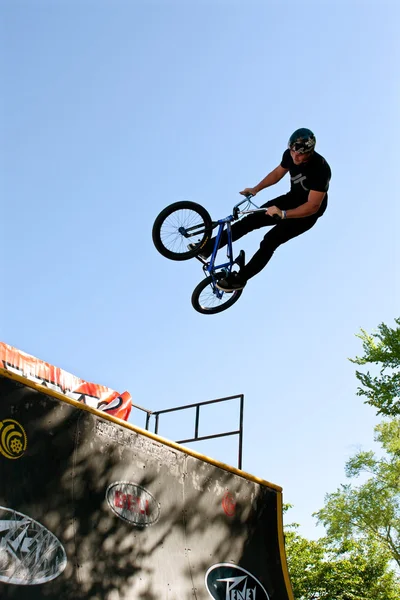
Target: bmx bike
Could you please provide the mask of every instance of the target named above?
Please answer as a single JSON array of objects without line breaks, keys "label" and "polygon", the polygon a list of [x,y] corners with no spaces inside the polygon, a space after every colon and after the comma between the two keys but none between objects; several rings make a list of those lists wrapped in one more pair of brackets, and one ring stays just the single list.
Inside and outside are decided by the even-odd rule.
[{"label": "bmx bike", "polygon": [[[203,314],[213,314],[221,312],[232,306],[240,297],[243,290],[236,290],[232,292],[226,292],[217,288],[216,282],[230,273],[235,264],[242,270],[245,262],[245,254],[242,249],[235,259],[233,253],[231,223],[247,214],[261,211],[266,212],[267,208],[260,208],[251,201],[252,195],[247,195],[244,200],[234,206],[231,215],[213,222],[207,210],[199,204],[191,201],[182,201],[171,204],[161,211],[155,220],[152,231],[152,239],[157,250],[165,257],[172,260],[180,261],[196,258],[202,263],[205,279],[199,283],[193,291],[191,301],[194,309]],[[225,228],[227,232],[227,261],[220,264],[215,264],[222,233]],[[208,259],[201,258],[201,251],[211,238],[213,230],[218,227],[212,252]],[[274,218],[279,221],[277,214]]]}]

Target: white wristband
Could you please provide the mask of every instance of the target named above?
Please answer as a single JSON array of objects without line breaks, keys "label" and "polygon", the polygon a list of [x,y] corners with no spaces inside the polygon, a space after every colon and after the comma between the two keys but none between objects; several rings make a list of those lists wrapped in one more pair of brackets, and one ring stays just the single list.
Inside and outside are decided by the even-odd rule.
[{"label": "white wristband", "polygon": [[287,218],[286,213],[286,211],[284,210],[280,211],[282,212],[282,219],[286,219]]}]

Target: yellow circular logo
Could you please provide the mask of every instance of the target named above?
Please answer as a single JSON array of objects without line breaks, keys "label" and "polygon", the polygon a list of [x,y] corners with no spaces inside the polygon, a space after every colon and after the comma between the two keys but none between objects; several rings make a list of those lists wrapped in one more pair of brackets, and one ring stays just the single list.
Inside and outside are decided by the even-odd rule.
[{"label": "yellow circular logo", "polygon": [[16,421],[12,419],[6,419],[0,422],[0,453],[8,459],[18,459],[23,455],[27,447],[27,437],[24,428]]}]

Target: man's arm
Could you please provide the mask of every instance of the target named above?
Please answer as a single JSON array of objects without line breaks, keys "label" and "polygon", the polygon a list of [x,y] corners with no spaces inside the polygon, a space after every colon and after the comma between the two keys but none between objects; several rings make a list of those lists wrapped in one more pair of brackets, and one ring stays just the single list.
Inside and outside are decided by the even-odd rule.
[{"label": "man's arm", "polygon": [[[298,207],[294,209],[290,209],[286,211],[286,218],[300,218],[310,216],[316,213],[320,207],[323,200],[327,192],[322,192],[311,190],[309,193],[307,202]],[[272,206],[267,209],[267,213],[271,216],[275,214],[282,218],[282,212],[277,206]]]},{"label": "man's arm", "polygon": [[244,195],[250,194],[255,195],[262,190],[275,184],[281,180],[286,174],[288,170],[279,165],[254,187],[252,188],[247,188],[240,193]]},{"label": "man's arm", "polygon": [[307,202],[297,208],[286,211],[286,218],[298,218],[310,216],[316,213],[319,209],[326,194],[326,192],[322,192],[310,190],[308,197]]}]

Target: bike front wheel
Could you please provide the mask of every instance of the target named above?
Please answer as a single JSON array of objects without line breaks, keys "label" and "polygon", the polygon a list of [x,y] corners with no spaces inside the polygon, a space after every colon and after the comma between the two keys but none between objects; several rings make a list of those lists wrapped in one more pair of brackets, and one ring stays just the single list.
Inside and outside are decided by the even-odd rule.
[{"label": "bike front wheel", "polygon": [[[181,201],[173,204],[165,208],[157,217],[154,223],[152,233],[153,242],[157,250],[165,257],[177,261],[190,259],[197,255],[211,237],[212,229],[212,220],[207,210],[197,203],[189,201]],[[189,243],[192,247],[188,248]]]},{"label": "bike front wheel", "polygon": [[[195,310],[203,314],[215,314],[223,311],[227,309],[237,302],[241,295],[243,290],[236,290],[232,292],[223,292],[216,287],[215,282],[218,276],[214,275],[206,278],[201,282],[197,286],[194,290],[192,296],[192,305]],[[223,277],[222,272],[218,277]]]}]

